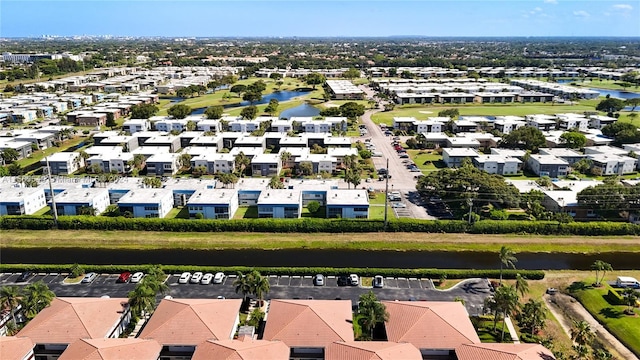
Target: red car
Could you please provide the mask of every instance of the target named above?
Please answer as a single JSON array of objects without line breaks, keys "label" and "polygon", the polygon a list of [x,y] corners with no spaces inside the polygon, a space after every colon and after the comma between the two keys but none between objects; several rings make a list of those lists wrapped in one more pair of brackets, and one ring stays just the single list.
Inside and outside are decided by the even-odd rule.
[{"label": "red car", "polygon": [[132,275],[130,272],[125,272],[121,273],[117,280],[118,283],[124,283],[128,282]]}]

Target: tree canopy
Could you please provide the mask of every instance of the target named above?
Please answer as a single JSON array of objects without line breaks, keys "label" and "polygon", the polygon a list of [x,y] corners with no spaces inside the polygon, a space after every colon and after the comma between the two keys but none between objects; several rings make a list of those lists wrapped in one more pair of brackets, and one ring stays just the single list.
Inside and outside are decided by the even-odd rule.
[{"label": "tree canopy", "polygon": [[257,107],[253,105],[251,105],[242,109],[241,113],[240,114],[244,120],[245,119],[251,120],[256,118],[257,114]]},{"label": "tree canopy", "polygon": [[500,143],[500,147],[507,148],[516,148],[525,150],[536,151],[541,147],[546,146],[546,140],[542,132],[536,128],[528,126],[524,126],[510,132],[509,134],[505,135]]},{"label": "tree canopy", "polygon": [[152,104],[140,104],[131,106],[131,119],[148,119],[156,114],[159,110],[157,106]]},{"label": "tree canopy", "polygon": [[578,149],[583,148],[586,144],[587,139],[582,133],[575,131],[564,132],[560,137],[560,142],[568,148],[573,149]]},{"label": "tree canopy", "polygon": [[365,106],[357,103],[355,102],[347,102],[340,106],[339,108],[342,116],[353,119],[363,115],[365,111]]},{"label": "tree canopy", "polygon": [[220,105],[216,105],[218,106],[211,106],[206,109],[204,113],[208,120],[209,119],[219,119],[221,118],[224,111],[224,107]]},{"label": "tree canopy", "polygon": [[628,123],[618,121],[607,125],[602,128],[602,134],[608,137],[614,138],[616,144],[626,144],[640,142],[640,133],[635,125]]},{"label": "tree canopy", "polygon": [[577,198],[579,205],[596,210],[627,211],[640,209],[640,183],[633,186],[627,186],[617,183],[613,184],[609,183],[602,184],[587,188],[578,193]]},{"label": "tree canopy", "polygon": [[192,111],[191,107],[188,106],[183,104],[176,104],[178,105],[174,105],[168,109],[167,113],[173,117],[177,119],[183,119],[190,115]]},{"label": "tree canopy", "polygon": [[611,97],[610,97],[599,102],[596,107],[596,110],[605,112],[609,113],[613,113],[619,111],[623,109],[625,105],[625,103],[623,100]]},{"label": "tree canopy", "polygon": [[419,192],[424,196],[429,197],[433,196],[440,197],[445,201],[455,202],[457,201],[462,202],[468,199],[473,199],[474,203],[480,205],[492,204],[504,207],[516,207],[519,205],[520,195],[517,189],[512,185],[505,182],[502,176],[485,172],[476,168],[468,161],[463,163],[462,167],[458,169],[444,169],[430,173],[420,178],[416,187]]},{"label": "tree canopy", "polygon": [[324,75],[320,73],[313,72],[306,75],[305,80],[306,83],[313,86],[313,89],[315,89],[317,85],[322,84],[326,81],[326,77]]}]

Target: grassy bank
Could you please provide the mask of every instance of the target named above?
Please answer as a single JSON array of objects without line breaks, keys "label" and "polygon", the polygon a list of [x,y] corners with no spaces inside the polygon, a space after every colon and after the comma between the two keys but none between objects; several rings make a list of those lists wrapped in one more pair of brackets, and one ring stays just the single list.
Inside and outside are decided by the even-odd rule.
[{"label": "grassy bank", "polygon": [[276,233],[258,233],[236,232],[209,233],[112,231],[90,231],[86,230],[68,231],[60,230],[48,231],[8,230],[3,232],[0,242],[0,247],[6,248],[69,247],[84,247],[91,243],[92,248],[125,249],[312,249],[392,250],[405,251],[478,251],[497,252],[501,246],[507,244],[516,252],[557,252],[590,254],[608,252],[640,252],[640,243],[637,237],[628,236],[592,237],[569,236],[565,237],[549,236],[454,234],[406,233],[394,233],[392,237],[385,233]]}]

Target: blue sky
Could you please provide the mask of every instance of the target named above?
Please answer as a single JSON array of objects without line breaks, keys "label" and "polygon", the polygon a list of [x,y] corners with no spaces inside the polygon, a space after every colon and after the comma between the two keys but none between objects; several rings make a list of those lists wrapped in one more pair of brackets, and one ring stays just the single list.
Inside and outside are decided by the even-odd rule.
[{"label": "blue sky", "polygon": [[49,35],[180,36],[301,36],[382,36],[405,35],[442,36],[640,36],[640,0],[627,1],[569,0],[516,0],[380,1],[373,0],[329,1],[294,0],[285,1],[253,0],[218,1],[214,0],[187,1],[165,0],[102,0],[62,1],[0,0],[0,37],[19,37]]}]

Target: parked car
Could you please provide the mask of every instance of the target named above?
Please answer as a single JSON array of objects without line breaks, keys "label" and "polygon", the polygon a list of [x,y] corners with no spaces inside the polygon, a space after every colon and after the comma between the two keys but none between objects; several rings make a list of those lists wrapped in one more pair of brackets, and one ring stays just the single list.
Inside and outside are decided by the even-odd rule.
[{"label": "parked car", "polygon": [[349,277],[351,287],[352,286],[358,286],[359,284],[359,279],[358,275],[354,274],[350,274]]},{"label": "parked car", "polygon": [[323,275],[321,274],[316,274],[313,280],[315,286],[324,286],[325,284],[325,279]]},{"label": "parked car", "polygon": [[85,275],[81,282],[84,283],[90,283],[96,279],[98,274],[94,272],[90,272]]},{"label": "parked car", "polygon": [[139,283],[142,279],[144,277],[144,273],[142,272],[136,272],[131,276],[130,281],[132,283]]},{"label": "parked car", "polygon": [[387,174],[387,169],[385,168],[381,168],[377,170],[377,174],[380,175]]},{"label": "parked car", "polygon": [[129,272],[122,272],[116,281],[118,283],[125,283],[129,281],[132,276],[133,275]]},{"label": "parked car", "polygon": [[213,274],[209,273],[206,273],[202,278],[200,282],[200,283],[204,285],[210,285],[213,279]]},{"label": "parked car", "polygon": [[412,172],[418,172],[422,171],[420,169],[416,167],[413,167],[409,170]]},{"label": "parked car", "polygon": [[177,283],[184,284],[188,283],[191,277],[191,273],[189,272],[183,272],[180,277]]},{"label": "parked car", "polygon": [[33,273],[29,271],[24,271],[26,272],[21,273],[19,277],[17,278],[16,282],[20,283],[21,282],[26,282],[33,274]]},{"label": "parked car", "polygon": [[383,288],[384,284],[384,281],[383,276],[379,275],[375,275],[373,279],[373,287],[376,288]]},{"label": "parked car", "polygon": [[337,277],[337,282],[338,286],[346,286],[350,284],[350,279],[348,276],[344,275]]},{"label": "parked car", "polygon": [[225,275],[223,272],[218,272],[214,275],[213,282],[215,284],[220,284],[224,281]]},{"label": "parked car", "polygon": [[409,158],[409,155],[407,153],[403,153],[398,157],[405,159]]},{"label": "parked car", "polygon": [[198,283],[202,280],[203,274],[202,272],[195,272],[192,276],[190,280],[191,283]]},{"label": "parked car", "polygon": [[392,204],[392,208],[405,208],[408,206],[404,203],[399,202],[395,202]]}]

